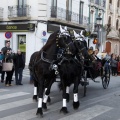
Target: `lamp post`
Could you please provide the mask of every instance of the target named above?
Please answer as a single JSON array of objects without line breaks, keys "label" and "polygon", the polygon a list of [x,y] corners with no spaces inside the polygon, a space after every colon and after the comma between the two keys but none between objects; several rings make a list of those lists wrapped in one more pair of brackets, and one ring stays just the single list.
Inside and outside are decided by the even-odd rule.
[{"label": "lamp post", "polygon": [[[102,23],[102,19],[103,18],[99,17],[97,18],[96,19],[96,29],[97,27],[96,31],[98,34],[97,35],[98,43],[96,44],[96,48],[99,48],[101,44],[101,47],[102,47],[101,43],[102,45],[102,28],[101,30]],[[102,52],[102,48],[101,49]]]}]

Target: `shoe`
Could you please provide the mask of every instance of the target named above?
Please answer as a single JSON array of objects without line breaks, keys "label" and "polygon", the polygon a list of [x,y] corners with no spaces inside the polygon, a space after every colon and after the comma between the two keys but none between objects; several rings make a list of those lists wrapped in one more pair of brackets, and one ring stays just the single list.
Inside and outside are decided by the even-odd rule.
[{"label": "shoe", "polygon": [[19,84],[17,85],[24,85],[21,83]]},{"label": "shoe", "polygon": [[9,84],[9,86],[12,86],[12,84]]},{"label": "shoe", "polygon": [[10,84],[5,84],[6,87],[10,86],[8,85]]},{"label": "shoe", "polygon": [[19,85],[17,82],[16,85]]},{"label": "shoe", "polygon": [[15,80],[10,80],[13,81]]},{"label": "shoe", "polygon": [[1,83],[4,83],[4,80],[1,80]]}]

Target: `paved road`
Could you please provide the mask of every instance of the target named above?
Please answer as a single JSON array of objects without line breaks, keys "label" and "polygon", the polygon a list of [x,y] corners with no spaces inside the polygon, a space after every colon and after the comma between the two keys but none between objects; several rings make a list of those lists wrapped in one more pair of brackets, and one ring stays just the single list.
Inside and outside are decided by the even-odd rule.
[{"label": "paved road", "polygon": [[[103,89],[101,83],[94,83],[94,82],[90,80],[90,85],[88,86],[87,95],[86,97],[82,97],[83,91],[83,89],[80,85],[79,92],[79,97],[81,104],[80,108],[78,110],[74,110],[72,106],[72,94],[71,94],[70,99],[71,99],[67,106],[68,106],[69,113],[65,115],[64,114],[60,114],[59,110],[60,110],[62,104],[62,100],[61,93],[57,88],[57,83],[54,84],[52,88],[51,95],[52,101],[50,105],[48,105],[48,111],[44,112],[44,116],[45,117],[41,118],[38,116],[36,116],[37,104],[36,102],[32,101],[33,89],[33,85],[29,84],[29,72],[26,68],[26,70],[24,70],[23,81],[24,86],[18,86],[14,85],[10,87],[5,87],[3,83],[0,84],[0,120],[50,120],[120,120],[120,77],[111,77],[111,81],[108,89],[106,90]],[[97,80],[101,81],[100,80],[99,77]],[[71,88],[71,92],[72,92],[72,86]]]}]

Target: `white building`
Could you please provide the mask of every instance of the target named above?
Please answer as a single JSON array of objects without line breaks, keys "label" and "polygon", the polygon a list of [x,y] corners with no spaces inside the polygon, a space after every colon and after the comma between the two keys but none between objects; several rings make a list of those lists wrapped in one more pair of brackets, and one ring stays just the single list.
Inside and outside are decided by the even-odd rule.
[{"label": "white building", "polygon": [[77,31],[75,32],[79,32],[83,29],[85,29],[87,24],[88,20],[89,13],[88,0],[2,0],[0,6],[0,50],[5,44],[5,40],[10,39],[11,43],[11,48],[16,52],[19,47],[25,54],[26,56],[26,65],[28,65],[31,54],[36,51],[41,49],[41,48],[51,33],[51,32],[55,31],[59,29],[59,25],[66,26],[70,29],[73,29]]},{"label": "white building", "polygon": [[105,48],[106,52],[115,53],[116,55],[120,55],[120,0],[106,0],[107,4],[106,5],[106,25],[109,26],[108,29],[107,40],[105,46]]},{"label": "white building", "polygon": [[[106,39],[105,36],[106,35],[104,27],[105,23],[105,19],[106,5],[106,0],[89,0],[89,23],[88,28],[91,32],[91,37],[88,42],[90,48],[92,45],[93,49],[98,48],[99,48],[100,52],[103,52],[104,48],[104,44]],[[98,43],[96,44],[93,43],[93,40],[96,39],[98,40]],[[97,24],[97,19],[99,19],[99,21]]]}]

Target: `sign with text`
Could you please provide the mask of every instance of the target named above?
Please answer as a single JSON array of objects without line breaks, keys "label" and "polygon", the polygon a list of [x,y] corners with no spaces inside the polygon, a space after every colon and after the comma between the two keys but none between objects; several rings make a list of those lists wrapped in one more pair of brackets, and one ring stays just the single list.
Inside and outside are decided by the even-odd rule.
[{"label": "sign with text", "polygon": [[27,23],[29,24],[14,24],[4,25],[0,25],[0,31],[3,32],[3,31],[8,32],[18,32],[31,31],[35,31],[35,24],[31,23]]}]

